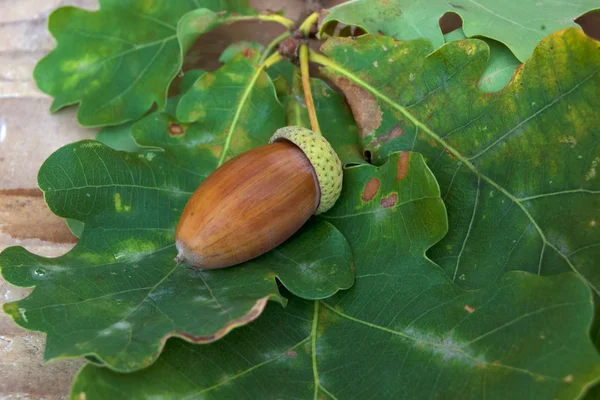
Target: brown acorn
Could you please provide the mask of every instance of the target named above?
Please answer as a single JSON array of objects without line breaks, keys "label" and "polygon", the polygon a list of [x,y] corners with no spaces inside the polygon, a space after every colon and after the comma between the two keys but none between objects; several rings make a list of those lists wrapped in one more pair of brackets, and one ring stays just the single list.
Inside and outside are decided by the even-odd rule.
[{"label": "brown acorn", "polygon": [[327,141],[320,135],[302,127],[287,127],[278,130],[272,138],[270,144],[258,147],[234,157],[216,170],[199,186],[185,206],[176,231],[176,246],[179,252],[176,261],[184,261],[193,266],[205,269],[223,268],[241,263],[264,254],[284,242],[305,224],[311,215],[326,211],[333,206],[341,191],[342,175],[341,162]]}]

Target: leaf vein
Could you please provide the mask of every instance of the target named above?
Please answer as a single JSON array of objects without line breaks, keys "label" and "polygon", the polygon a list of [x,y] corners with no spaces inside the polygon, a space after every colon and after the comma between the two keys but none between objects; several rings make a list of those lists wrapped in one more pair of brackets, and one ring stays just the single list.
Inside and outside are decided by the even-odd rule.
[{"label": "leaf vein", "polygon": [[310,340],[310,337],[307,337],[290,348],[274,357],[264,361],[249,368],[224,380],[223,380],[216,384],[207,388],[192,393],[183,398],[182,400],[185,400],[198,397],[196,396],[216,389],[229,382],[237,379],[243,376],[284,356],[288,351],[293,350],[302,345],[306,342]]},{"label": "leaf vein", "polygon": [[468,229],[464,239],[459,253],[457,257],[457,260],[452,280],[455,281],[459,269],[460,261],[470,235],[475,218],[476,213],[478,205],[481,188],[480,181],[480,176],[477,176],[477,187],[474,204],[472,213]]},{"label": "leaf vein", "polygon": [[[442,344],[428,341],[420,340],[403,332],[397,331],[355,318],[339,311],[325,303],[323,303],[328,309],[341,317],[365,326],[399,336],[409,340],[433,347],[448,349],[459,353],[469,359],[476,362],[480,365],[482,364],[487,367],[502,368],[526,374],[535,379],[542,377],[556,381],[561,381],[561,378],[546,375],[538,374],[525,369],[499,363],[489,363],[476,359],[471,355],[465,352],[462,348],[445,346]],[[495,330],[501,329],[505,326],[501,326]]]}]

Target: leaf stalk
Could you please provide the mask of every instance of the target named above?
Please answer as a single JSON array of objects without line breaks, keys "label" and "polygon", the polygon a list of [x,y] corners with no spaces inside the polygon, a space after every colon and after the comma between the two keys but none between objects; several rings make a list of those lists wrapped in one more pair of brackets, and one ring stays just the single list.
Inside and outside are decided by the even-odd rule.
[{"label": "leaf stalk", "polygon": [[262,21],[269,22],[274,22],[278,23],[282,25],[288,29],[290,29],[295,25],[294,21],[283,16],[278,14],[272,13],[274,14],[259,14],[258,16],[249,18],[247,19],[254,19],[256,18]]},{"label": "leaf stalk", "polygon": [[314,12],[305,19],[299,28],[299,30],[302,34],[304,37],[308,37],[310,33],[310,31],[312,27],[318,20],[319,16],[319,12]]},{"label": "leaf stalk", "polygon": [[312,130],[321,136],[321,133],[310,85],[309,64],[309,50],[306,43],[302,43],[300,47],[300,65],[304,95]]}]

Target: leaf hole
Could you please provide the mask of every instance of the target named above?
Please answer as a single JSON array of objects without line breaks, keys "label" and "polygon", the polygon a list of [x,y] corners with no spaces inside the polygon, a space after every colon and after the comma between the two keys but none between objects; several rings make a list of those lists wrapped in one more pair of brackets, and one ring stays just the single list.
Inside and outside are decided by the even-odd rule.
[{"label": "leaf hole", "polygon": [[[439,20],[439,25],[442,32],[444,34],[451,32],[461,27],[462,27],[463,23],[462,19],[458,13],[452,12],[446,12]],[[464,10],[464,7],[450,4],[455,8]]]},{"label": "leaf hole", "polygon": [[600,11],[591,11],[578,18],[573,21],[580,25],[584,32],[589,36],[597,40],[600,40]]}]

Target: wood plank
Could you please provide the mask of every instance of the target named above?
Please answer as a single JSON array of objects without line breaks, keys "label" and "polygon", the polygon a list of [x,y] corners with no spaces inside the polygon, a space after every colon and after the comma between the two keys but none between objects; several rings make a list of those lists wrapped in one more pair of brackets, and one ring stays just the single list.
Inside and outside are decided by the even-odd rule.
[{"label": "wood plank", "polygon": [[0,233],[11,238],[8,243],[1,242],[0,246],[6,247],[20,242],[25,239],[30,239],[59,244],[74,244],[76,240],[67,227],[64,219],[55,216],[48,208],[39,189],[14,189],[12,190],[0,190]]},{"label": "wood plank", "polygon": [[[43,351],[46,337],[40,333],[26,331],[16,325],[8,315],[0,313],[0,375],[0,399],[41,399],[56,400],[64,398],[69,389],[72,378],[83,363],[81,360],[57,361],[44,366]],[[37,189],[19,189],[15,190],[0,190],[0,251],[9,246],[20,245],[37,254],[53,257],[63,254],[71,249],[77,239],[69,232],[63,219],[52,214],[45,204],[41,191]],[[0,278],[0,307],[5,303],[25,298],[32,290],[11,286]]]}]

